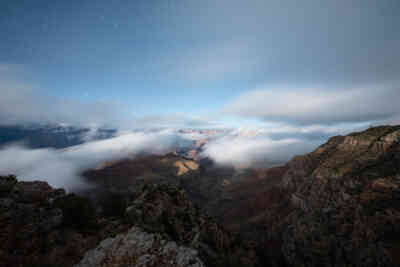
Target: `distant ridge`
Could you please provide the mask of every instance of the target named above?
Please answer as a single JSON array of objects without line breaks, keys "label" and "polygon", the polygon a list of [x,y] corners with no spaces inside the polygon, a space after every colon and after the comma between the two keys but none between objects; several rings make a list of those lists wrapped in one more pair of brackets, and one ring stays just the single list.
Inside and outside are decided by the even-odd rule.
[{"label": "distant ridge", "polygon": [[76,145],[78,145],[90,140],[97,140],[106,139],[114,136],[116,133],[116,129],[94,129],[78,127],[60,124],[50,124],[48,125],[16,125],[0,126],[0,147],[12,143],[21,142],[30,148],[64,148]]}]

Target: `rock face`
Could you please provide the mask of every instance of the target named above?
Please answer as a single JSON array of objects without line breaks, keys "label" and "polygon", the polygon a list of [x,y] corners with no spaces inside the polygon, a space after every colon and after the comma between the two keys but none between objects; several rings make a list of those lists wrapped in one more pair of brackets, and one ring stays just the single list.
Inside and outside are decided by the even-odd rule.
[{"label": "rock face", "polygon": [[[98,239],[98,235],[86,233],[77,225],[73,226],[67,224],[71,214],[66,213],[59,204],[68,202],[64,199],[73,195],[67,195],[63,189],[53,189],[45,182],[18,182],[14,176],[0,177],[0,266],[42,266],[46,264],[54,264],[58,266],[70,266],[80,258],[84,251],[95,245]],[[83,215],[76,212],[77,215]]]},{"label": "rock face", "polygon": [[149,234],[136,227],[132,227],[126,234],[120,234],[113,238],[109,238],[102,241],[99,246],[94,249],[87,252],[81,262],[74,267],[100,267],[123,266],[130,266],[134,267],[139,266],[143,267],[152,266],[166,266],[189,267],[204,267],[204,265],[197,255],[197,251],[186,247],[178,246],[174,241],[167,241],[159,234]]},{"label": "rock face", "polygon": [[[219,189],[223,186],[222,177],[231,178],[231,171],[224,173],[224,176],[218,177],[213,173],[201,171],[198,163],[172,154],[161,156],[147,156],[115,162],[100,169],[87,171],[85,175],[89,181],[94,183],[104,190],[124,195],[129,199],[125,215],[128,222],[132,225],[138,226],[146,232],[162,233],[168,236],[168,240],[173,240],[179,245],[189,247],[199,251],[199,256],[207,266],[230,266],[234,264],[240,266],[255,266],[258,261],[254,247],[249,244],[244,244],[237,235],[233,235],[218,224],[212,217],[203,215],[201,210],[195,207],[193,200],[199,195],[200,203],[204,201],[203,194],[211,199],[220,195]],[[222,174],[219,170],[216,174]]]},{"label": "rock face", "polygon": [[331,138],[327,143],[308,155],[297,157],[287,164],[288,170],[283,176],[282,187],[288,192],[291,205],[296,208],[286,219],[287,225],[279,230],[283,231],[283,243],[282,250],[289,263],[298,266],[400,266],[400,235],[400,127],[388,126],[372,128],[360,133],[355,133],[348,136]]},{"label": "rock face", "polygon": [[124,191],[128,193],[139,189],[145,184],[150,184],[167,183],[177,185],[179,185],[181,180],[191,173],[198,171],[199,167],[197,163],[191,160],[188,160],[170,153],[162,156],[156,155],[150,155],[140,156],[133,159],[125,159],[112,162],[107,162],[93,170],[89,170],[83,173],[84,177],[86,178],[87,182],[92,183],[109,191],[122,192]]},{"label": "rock face", "polygon": [[54,189],[44,182],[18,182],[14,176],[0,177],[0,226],[2,230],[0,236],[0,266],[74,266],[125,266],[234,266],[256,266],[258,261],[254,250],[239,239],[225,230],[210,217],[201,214],[187,197],[185,191],[177,186],[166,183],[160,184],[146,184],[128,194],[114,195],[107,203],[109,209],[118,209],[118,212],[103,212],[87,198],[72,194],[67,194],[61,189]]},{"label": "rock face", "polygon": [[176,161],[174,164],[174,166],[178,168],[178,170],[177,175],[180,176],[184,174],[186,174],[191,171],[194,171],[199,169],[199,165],[195,162],[192,160],[184,160],[180,161]]},{"label": "rock face", "polygon": [[249,172],[241,182],[227,186],[223,196],[211,207],[222,224],[232,230],[240,231],[247,238],[256,242],[258,249],[262,250],[269,264],[277,266],[284,264],[291,266],[400,266],[400,181],[400,126],[384,126],[369,129],[363,132],[334,137],[311,153],[295,157],[284,166],[263,170]]},{"label": "rock face", "polygon": [[184,190],[175,186],[167,184],[160,185],[149,185],[145,186],[132,203],[127,207],[126,214],[127,220],[148,232],[162,233],[170,239],[181,245],[197,250],[202,261],[208,266],[230,266],[234,263],[238,266],[256,266],[258,261],[257,256],[253,248],[243,243],[239,237],[231,234],[214,221],[211,217],[201,214],[200,210],[194,206],[187,196]]}]

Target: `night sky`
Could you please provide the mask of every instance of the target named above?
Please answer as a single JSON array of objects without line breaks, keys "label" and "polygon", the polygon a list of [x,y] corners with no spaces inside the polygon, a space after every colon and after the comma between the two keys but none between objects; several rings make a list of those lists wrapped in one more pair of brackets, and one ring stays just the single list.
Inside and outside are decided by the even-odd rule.
[{"label": "night sky", "polygon": [[43,1],[2,0],[0,6],[0,118],[3,123],[58,122],[78,124],[113,125],[119,127],[229,127],[233,126],[266,127],[278,126],[297,127],[328,127],[399,122],[400,32],[400,4],[398,0],[276,1],[149,1]]}]

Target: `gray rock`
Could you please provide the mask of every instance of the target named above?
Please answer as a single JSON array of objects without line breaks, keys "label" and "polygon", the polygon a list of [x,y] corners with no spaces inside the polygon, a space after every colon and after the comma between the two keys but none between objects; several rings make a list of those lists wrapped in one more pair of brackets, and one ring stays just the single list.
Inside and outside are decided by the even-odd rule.
[{"label": "gray rock", "polygon": [[104,240],[94,249],[87,252],[79,264],[74,267],[90,267],[133,266],[137,267],[156,266],[170,266],[201,267],[205,266],[197,256],[197,251],[183,246],[179,246],[174,242],[165,240],[158,234],[152,234],[144,232],[139,228],[133,227],[125,234],[120,234],[113,238],[109,238]]},{"label": "gray rock", "polygon": [[63,221],[63,215],[62,210],[58,208],[54,208],[46,212],[44,212],[42,217],[43,219],[40,224],[39,227],[42,232],[48,232],[57,227],[61,225]]},{"label": "gray rock", "polygon": [[3,210],[7,210],[11,208],[15,203],[15,201],[13,199],[9,198],[1,198],[0,201],[0,209]]}]

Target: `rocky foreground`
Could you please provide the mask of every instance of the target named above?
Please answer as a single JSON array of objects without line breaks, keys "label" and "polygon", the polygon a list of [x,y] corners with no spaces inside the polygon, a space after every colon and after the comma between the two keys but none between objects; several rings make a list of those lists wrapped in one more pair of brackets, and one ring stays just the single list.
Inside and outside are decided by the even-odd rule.
[{"label": "rocky foreground", "polygon": [[[105,164],[86,173],[89,180],[98,185],[102,190],[91,199],[68,193],[61,189],[53,189],[45,182],[19,182],[14,176],[0,177],[0,266],[219,266],[400,266],[400,126],[383,126],[369,129],[363,132],[334,137],[311,153],[294,158],[284,166],[262,170],[247,170],[237,174],[230,169],[206,168],[201,163],[180,158],[175,155],[148,157]],[[204,214],[211,213],[216,219]]]},{"label": "rocky foreground", "polygon": [[193,206],[182,189],[169,184],[147,185],[131,194],[102,196],[102,200],[95,203],[84,197],[66,193],[61,189],[54,189],[44,182],[20,182],[14,176],[0,177],[0,228],[2,229],[0,237],[0,266],[105,266],[231,266],[256,266],[257,260],[255,254],[250,247],[242,243],[239,239],[223,229],[209,217],[200,214],[198,209]]}]

